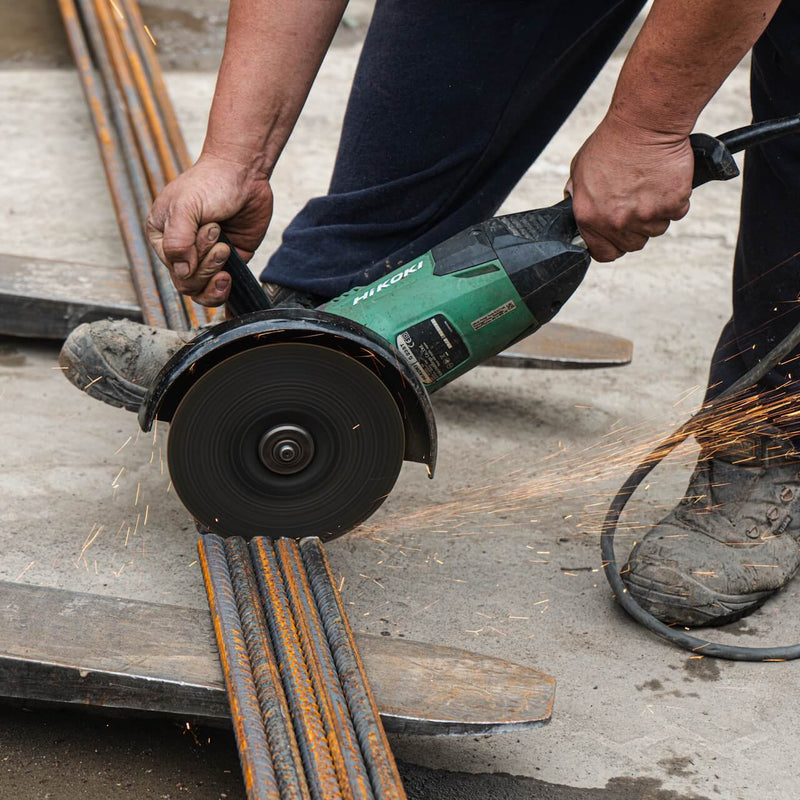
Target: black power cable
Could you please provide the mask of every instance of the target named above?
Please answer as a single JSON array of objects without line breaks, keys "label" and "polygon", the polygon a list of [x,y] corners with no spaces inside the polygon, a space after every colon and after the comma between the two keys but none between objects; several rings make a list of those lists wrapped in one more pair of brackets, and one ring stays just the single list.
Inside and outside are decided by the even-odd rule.
[{"label": "black power cable", "polygon": [[[726,645],[695,637],[682,630],[668,626],[643,609],[630,594],[620,575],[614,551],[614,542],[618,521],[630,498],[648,474],[671,452],[706,421],[714,416],[725,401],[756,384],[788,355],[800,346],[800,322],[790,333],[750,370],[652,450],[631,474],[615,496],[606,515],[601,536],[601,550],[605,575],[620,605],[630,616],[649,630],[669,642],[700,655],[742,661],[784,661],[800,658],[800,645],[768,647],[746,647]],[[800,115],[759,123],[724,134],[716,138],[731,152],[737,152],[800,129]]]}]

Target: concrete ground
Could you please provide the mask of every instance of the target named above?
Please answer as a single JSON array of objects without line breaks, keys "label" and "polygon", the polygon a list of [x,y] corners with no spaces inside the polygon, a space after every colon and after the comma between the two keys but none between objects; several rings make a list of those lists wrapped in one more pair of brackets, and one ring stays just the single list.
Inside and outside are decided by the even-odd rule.
[{"label": "concrete ground", "polygon": [[[738,181],[697,191],[690,216],[643,252],[610,266],[597,265],[559,318],[634,339],[633,365],[594,373],[478,369],[435,396],[441,454],[435,482],[418,465],[406,464],[395,492],[368,525],[327,547],[357,629],[468,648],[538,667],[559,679],[553,721],[543,729],[506,736],[450,739],[392,738],[411,797],[562,798],[617,800],[624,798],[795,798],[798,701],[790,664],[742,664],[687,657],[638,628],[615,607],[599,568],[598,515],[645,445],[688,415],[698,402],[716,336],[729,312],[729,272],[737,225]],[[0,578],[201,607],[205,600],[194,552],[195,534],[163,471],[164,436],[138,438],[134,416],[96,403],[70,387],[56,368],[56,345],[7,339],[0,342]],[[37,0],[0,7],[0,121],[2,250],[9,253],[104,264],[123,264],[124,257],[81,91],[52,4]],[[8,710],[0,713],[0,798],[243,797],[232,740],[219,732],[194,736],[171,725],[110,722],[74,715]],[[276,246],[282,228],[309,197],[325,191],[349,82],[369,13],[369,0],[353,0],[349,25],[337,38],[275,176],[276,217],[257,264]],[[192,151],[199,152],[224,26],[224,4],[216,0],[164,0],[144,7],[169,70],[168,83]],[[579,108],[506,202],[505,212],[550,204],[560,199],[571,155],[603,114],[623,53],[614,56]],[[657,472],[632,507],[619,543],[621,552],[681,494],[695,453],[688,446]],[[743,644],[799,641],[798,589],[791,587],[761,611],[717,636]],[[741,66],[712,103],[699,126],[713,134],[748,122],[746,67]],[[77,558],[92,526],[104,526],[81,561]]]}]

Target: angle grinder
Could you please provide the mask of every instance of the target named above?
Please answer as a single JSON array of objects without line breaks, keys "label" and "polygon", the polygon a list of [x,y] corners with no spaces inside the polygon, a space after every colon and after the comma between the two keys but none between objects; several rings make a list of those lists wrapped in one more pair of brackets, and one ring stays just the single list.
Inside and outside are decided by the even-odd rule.
[{"label": "angle grinder", "polygon": [[[464,230],[368,286],[354,288],[317,309],[272,309],[263,289],[233,248],[225,268],[233,281],[228,306],[233,317],[200,333],[165,365],[139,410],[139,423],[146,432],[157,422],[169,422],[168,464],[174,490],[201,526],[219,535],[336,538],[365,520],[379,507],[393,487],[404,460],[423,463],[433,478],[438,438],[429,394],[535,331],[554,316],[583,280],[590,261],[567,199],[551,207],[496,217]],[[739,173],[724,137],[694,134],[695,184],[735,177]]]}]

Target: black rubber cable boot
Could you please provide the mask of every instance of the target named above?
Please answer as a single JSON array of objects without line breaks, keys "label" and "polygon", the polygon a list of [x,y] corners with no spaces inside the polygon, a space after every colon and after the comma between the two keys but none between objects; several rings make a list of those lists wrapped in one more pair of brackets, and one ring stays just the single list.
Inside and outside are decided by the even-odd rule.
[{"label": "black rubber cable boot", "polygon": [[722,625],[749,614],[790,581],[800,565],[800,457],[786,441],[762,435],[748,435],[710,455],[707,447],[698,462],[682,501],[634,547],[621,574],[631,595],[641,606],[663,622],[689,626]]}]

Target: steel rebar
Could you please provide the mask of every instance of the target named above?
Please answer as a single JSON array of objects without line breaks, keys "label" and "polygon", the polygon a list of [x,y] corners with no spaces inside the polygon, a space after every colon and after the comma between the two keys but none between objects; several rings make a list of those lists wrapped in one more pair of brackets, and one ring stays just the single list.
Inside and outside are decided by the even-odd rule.
[{"label": "steel rebar", "polygon": [[273,542],[293,615],[297,625],[303,650],[316,691],[340,784],[345,798],[356,800],[370,800],[374,797],[362,754],[322,621],[304,567],[296,540],[284,538]]},{"label": "steel rebar", "polygon": [[89,109],[120,230],[131,268],[133,282],[145,322],[150,325],[165,327],[167,323],[161,304],[157,285],[153,274],[149,251],[138,220],[137,203],[128,173],[121,157],[118,136],[111,122],[111,112],[108,99],[98,86],[96,75],[86,38],[74,0],[57,0]]},{"label": "steel rebar", "polygon": [[370,688],[341,599],[335,587],[334,578],[320,540],[316,538],[306,538],[300,542],[299,549],[331,650],[346,697],[355,729],[376,797],[380,800],[403,800],[405,796],[400,776],[390,749],[375,700]]},{"label": "steel rebar", "polygon": [[[93,4],[85,0],[80,0],[84,14],[85,23],[90,33],[107,92],[113,100],[115,124],[123,142],[125,158],[137,195],[139,206],[138,223],[141,228],[155,194],[163,189],[165,179],[157,148],[149,128],[147,118],[127,64],[126,55],[107,0],[94,0]],[[186,330],[189,326],[185,306],[172,282],[168,272],[149,245],[148,253],[167,323],[174,330]]]},{"label": "steel rebar", "polygon": [[250,541],[250,549],[255,573],[275,653],[279,664],[286,696],[294,715],[294,724],[309,787],[315,800],[340,800],[342,796],[315,690],[305,660],[298,633],[289,605],[276,556],[270,540],[259,537]]},{"label": "steel rebar", "polygon": [[246,791],[249,800],[280,800],[281,796],[276,775],[274,770],[250,660],[223,544],[219,537],[207,536],[198,541],[198,550],[227,689]]},{"label": "steel rebar", "polygon": [[282,800],[309,800],[310,794],[304,773],[301,755],[294,732],[289,708],[283,689],[255,579],[248,549],[244,539],[233,537],[224,541],[224,548],[251,664],[273,764],[278,781]]}]

